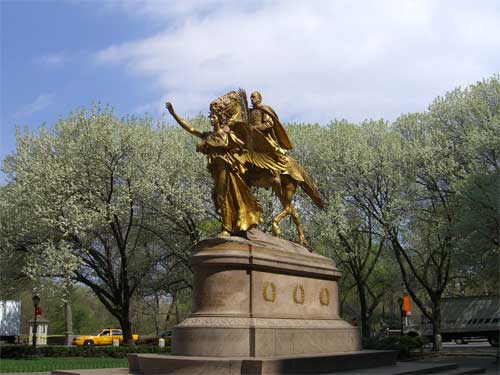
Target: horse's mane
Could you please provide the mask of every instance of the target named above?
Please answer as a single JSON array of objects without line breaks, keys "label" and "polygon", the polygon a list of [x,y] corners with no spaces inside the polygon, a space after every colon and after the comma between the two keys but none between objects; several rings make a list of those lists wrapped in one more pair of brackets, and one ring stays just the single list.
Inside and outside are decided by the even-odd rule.
[{"label": "horse's mane", "polygon": [[210,111],[216,113],[224,125],[231,127],[235,123],[248,123],[248,106],[246,94],[245,90],[239,89],[238,92],[233,90],[215,99],[210,105]]}]

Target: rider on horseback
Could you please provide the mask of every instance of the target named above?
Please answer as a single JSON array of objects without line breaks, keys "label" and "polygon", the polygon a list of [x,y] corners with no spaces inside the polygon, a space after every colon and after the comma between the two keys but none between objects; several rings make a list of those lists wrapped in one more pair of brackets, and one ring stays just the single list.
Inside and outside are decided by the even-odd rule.
[{"label": "rider on horseback", "polygon": [[214,131],[209,133],[203,133],[195,129],[175,113],[171,104],[167,103],[167,108],[176,121],[187,131],[202,139],[196,150],[207,155],[209,169],[214,180],[215,204],[222,220],[223,234],[227,235],[245,231],[260,224],[262,210],[248,186],[272,188],[283,206],[283,210],[272,219],[273,235],[280,235],[279,222],[285,217],[290,215],[297,228],[300,243],[307,243],[298,214],[292,204],[293,197],[299,185],[319,208],[323,208],[323,203],[317,190],[306,172],[287,152],[292,146],[287,134],[276,114],[270,107],[261,104],[262,97],[259,92],[254,92],[251,97],[253,108],[249,111],[245,92],[241,90],[238,92],[232,91],[214,100],[210,106],[210,117]]}]

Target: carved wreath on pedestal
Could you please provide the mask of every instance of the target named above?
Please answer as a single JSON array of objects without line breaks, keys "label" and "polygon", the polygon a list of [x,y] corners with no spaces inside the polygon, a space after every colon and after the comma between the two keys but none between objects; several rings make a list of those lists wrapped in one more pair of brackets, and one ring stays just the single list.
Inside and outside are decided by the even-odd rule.
[{"label": "carved wreath on pedestal", "polygon": [[301,285],[297,285],[294,289],[293,295],[293,299],[296,304],[304,304],[305,298],[305,291],[303,286]]},{"label": "carved wreath on pedestal", "polygon": [[274,303],[276,298],[276,287],[274,283],[266,281],[263,286],[262,292],[263,298],[266,302],[270,302]]},{"label": "carved wreath on pedestal", "polygon": [[319,294],[320,304],[324,306],[328,306],[330,303],[330,291],[326,288],[322,288]]}]

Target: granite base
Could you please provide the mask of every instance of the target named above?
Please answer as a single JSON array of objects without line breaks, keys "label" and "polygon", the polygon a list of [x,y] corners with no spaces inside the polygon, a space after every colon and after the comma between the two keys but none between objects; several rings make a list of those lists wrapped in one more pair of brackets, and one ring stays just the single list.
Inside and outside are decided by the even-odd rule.
[{"label": "granite base", "polygon": [[328,374],[345,371],[395,365],[396,363],[397,352],[393,351],[365,351],[339,353],[311,356],[245,357],[204,357],[145,354],[129,354],[130,371],[145,375],[161,374],[182,375],[202,374],[207,375],[251,375],[306,374]]}]

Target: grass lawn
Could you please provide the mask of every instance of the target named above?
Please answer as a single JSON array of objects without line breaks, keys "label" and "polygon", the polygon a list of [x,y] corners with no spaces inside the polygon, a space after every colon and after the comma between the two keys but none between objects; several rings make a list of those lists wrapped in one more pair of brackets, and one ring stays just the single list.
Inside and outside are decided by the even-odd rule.
[{"label": "grass lawn", "polygon": [[41,357],[43,358],[29,359],[0,359],[0,373],[13,372],[41,372],[54,370],[73,369],[115,368],[123,368],[128,367],[128,362],[126,358],[92,357]]}]

